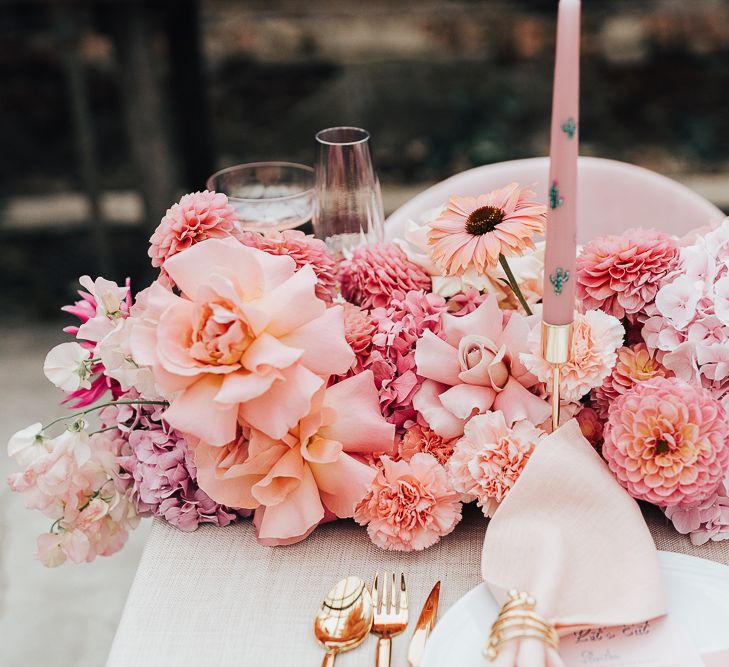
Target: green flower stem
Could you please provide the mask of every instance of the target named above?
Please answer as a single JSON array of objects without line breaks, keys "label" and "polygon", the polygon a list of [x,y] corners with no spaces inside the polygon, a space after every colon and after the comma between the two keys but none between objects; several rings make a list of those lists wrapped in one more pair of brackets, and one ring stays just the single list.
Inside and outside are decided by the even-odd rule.
[{"label": "green flower stem", "polygon": [[532,311],[523,295],[512,271],[505,256],[501,253],[499,256],[499,262],[507,277],[509,285],[524,309],[527,315],[533,315]]},{"label": "green flower stem", "polygon": [[109,401],[66,416],[59,417],[42,427],[42,431],[43,431],[60,422],[69,420],[89,414],[108,406],[117,405],[169,405],[168,401],[150,400],[123,400],[121,401]]}]

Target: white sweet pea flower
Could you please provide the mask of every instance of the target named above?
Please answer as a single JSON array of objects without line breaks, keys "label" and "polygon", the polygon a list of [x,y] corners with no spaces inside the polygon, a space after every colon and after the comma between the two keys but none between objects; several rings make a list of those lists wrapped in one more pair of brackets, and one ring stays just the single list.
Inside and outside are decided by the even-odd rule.
[{"label": "white sweet pea flower", "polygon": [[118,381],[124,391],[135,389],[142,395],[148,398],[159,397],[161,393],[155,382],[151,369],[136,363],[131,353],[130,336],[136,322],[133,318],[125,318],[117,322],[113,330],[98,343],[96,351],[104,366],[106,375]]},{"label": "white sweet pea flower", "polygon": [[14,459],[18,465],[25,467],[45,451],[41,446],[44,439],[43,437],[42,424],[37,422],[15,433],[8,442],[7,447],[8,456]]},{"label": "white sweet pea flower", "polygon": [[82,388],[88,389],[92,386],[89,380],[91,373],[88,350],[76,342],[66,342],[58,345],[50,350],[46,357],[43,368],[45,374],[49,381],[62,390],[70,393]]}]

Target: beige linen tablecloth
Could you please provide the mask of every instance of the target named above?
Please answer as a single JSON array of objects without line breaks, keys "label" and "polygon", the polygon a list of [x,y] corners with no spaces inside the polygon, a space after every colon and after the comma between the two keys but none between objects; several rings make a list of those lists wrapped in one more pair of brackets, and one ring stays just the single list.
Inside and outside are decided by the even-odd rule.
[{"label": "beige linen tablecloth", "polygon": [[[393,642],[393,666],[403,666],[412,629],[427,594],[437,579],[442,579],[440,614],[480,581],[480,557],[487,522],[476,508],[468,507],[457,530],[430,549],[420,553],[404,554],[379,550],[368,539],[365,530],[350,521],[324,525],[302,543],[287,547],[268,548],[257,544],[250,520],[225,528],[202,527],[193,534],[183,533],[156,519],[140,563],[108,661],[108,667],[185,666],[260,666],[319,665],[324,654],[312,637],[312,620],[321,600],[334,582],[346,575],[355,574],[370,582],[375,570],[403,570],[406,574],[411,603],[411,626]],[[698,556],[729,565],[729,542],[693,547],[687,538],[677,534],[655,508],[647,508],[646,517],[658,548]],[[371,637],[359,648],[338,657],[337,666],[374,666],[375,638]]]}]

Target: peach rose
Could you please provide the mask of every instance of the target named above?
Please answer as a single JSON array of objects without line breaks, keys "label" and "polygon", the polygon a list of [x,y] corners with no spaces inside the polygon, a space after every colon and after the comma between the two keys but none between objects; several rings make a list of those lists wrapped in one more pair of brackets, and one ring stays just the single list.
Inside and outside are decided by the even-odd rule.
[{"label": "peach rose", "polygon": [[273,256],[230,239],[208,239],[166,260],[165,269],[182,293],[178,297],[156,281],[146,293],[146,308],[136,316],[130,339],[132,355],[136,364],[149,366],[160,389],[171,399],[163,418],[173,427],[214,445],[223,445],[235,439],[239,423],[257,430],[274,439],[280,439],[309,412],[314,394],[323,386],[328,375],[345,373],[355,358],[345,339],[342,307],[329,308],[315,296],[316,276],[308,265],[297,271],[293,260],[286,256]]},{"label": "peach rose", "polygon": [[195,447],[198,485],[214,500],[231,507],[254,509],[259,541],[269,546],[293,543],[305,538],[323,521],[333,517],[349,518],[376,475],[376,471],[354,455],[393,450],[395,427],[385,421],[379,410],[378,397],[371,371],[366,371],[317,392],[314,398],[312,411],[280,439],[273,439],[253,429],[247,438],[240,438],[222,447],[200,442]]}]

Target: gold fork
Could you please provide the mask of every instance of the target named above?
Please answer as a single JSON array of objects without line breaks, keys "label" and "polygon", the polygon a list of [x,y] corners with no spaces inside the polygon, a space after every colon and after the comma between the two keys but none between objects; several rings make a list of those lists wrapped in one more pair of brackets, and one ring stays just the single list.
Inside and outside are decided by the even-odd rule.
[{"label": "gold fork", "polygon": [[378,639],[376,659],[376,667],[390,667],[392,641],[392,637],[401,634],[406,628],[408,621],[408,602],[404,574],[401,573],[400,584],[400,596],[396,597],[396,577],[394,571],[388,591],[388,576],[385,572],[380,586],[379,573],[376,573],[371,593],[374,610],[374,620],[371,632],[378,635]]}]

